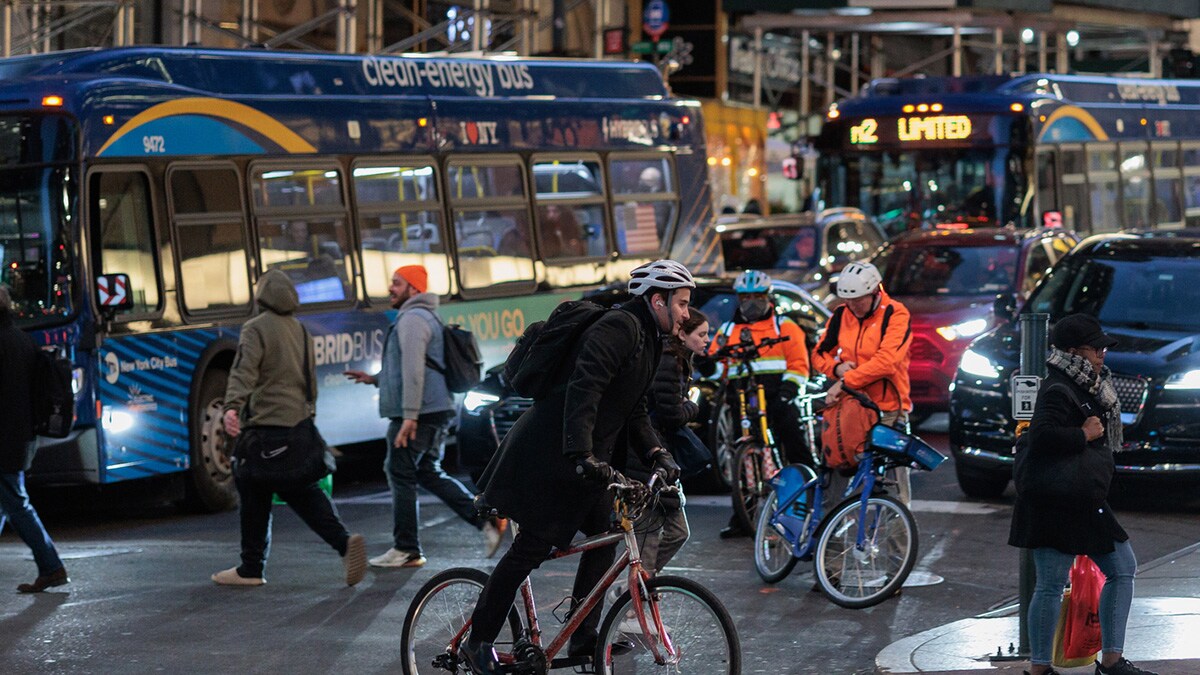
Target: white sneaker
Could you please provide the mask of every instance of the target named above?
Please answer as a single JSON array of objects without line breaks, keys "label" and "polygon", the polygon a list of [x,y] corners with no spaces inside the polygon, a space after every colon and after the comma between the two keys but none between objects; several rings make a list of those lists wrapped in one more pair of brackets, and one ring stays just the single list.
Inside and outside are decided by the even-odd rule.
[{"label": "white sneaker", "polygon": [[385,553],[379,556],[369,559],[369,565],[377,567],[420,567],[426,564],[426,558],[418,553],[400,551],[392,547]]},{"label": "white sneaker", "polygon": [[501,544],[504,532],[507,527],[507,521],[503,519],[488,519],[483,524],[482,529],[485,545],[485,557],[490,558],[494,556],[499,549]]},{"label": "white sneaker", "polygon": [[[618,625],[618,631],[625,634],[635,636],[643,636],[643,631],[636,615],[628,612]],[[651,635],[657,636],[657,629],[651,617],[647,615],[647,627]],[[664,625],[664,627],[669,633],[669,629]]]}]

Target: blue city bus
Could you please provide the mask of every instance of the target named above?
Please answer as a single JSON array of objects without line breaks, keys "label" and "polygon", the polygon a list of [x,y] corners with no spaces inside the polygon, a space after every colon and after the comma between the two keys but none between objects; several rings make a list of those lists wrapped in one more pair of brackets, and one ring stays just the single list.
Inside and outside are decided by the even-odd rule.
[{"label": "blue city bus", "polygon": [[1200,224],[1200,81],[1162,80],[1042,74],[1041,75],[874,80],[860,95],[831,105],[814,148],[819,152],[817,184],[823,206],[854,206],[872,214],[892,234],[908,229],[942,225],[1058,225],[1084,233],[1134,228],[1176,228]]},{"label": "blue city bus", "polygon": [[[500,362],[527,324],[545,317],[558,301],[623,277],[640,262],[671,255],[703,274],[719,272],[699,103],[672,97],[654,67],[633,63],[541,59],[347,55],[141,47],[71,51],[0,60],[0,280],[13,290],[19,323],[46,349],[56,349],[73,359],[78,406],[74,432],[63,440],[42,439],[29,479],[42,484],[107,484],[177,473],[195,505],[215,511],[235,504],[227,449],[218,418],[241,324],[254,313],[251,288],[261,272],[280,268],[295,282],[303,306],[299,316],[313,335],[319,384],[318,423],[330,444],[342,445],[382,438],[386,425],[376,415],[376,389],[346,381],[345,369],[377,370],[391,311],[386,294],[394,268],[419,262],[429,269],[431,290],[443,296],[443,318],[475,332],[488,365]],[[107,305],[124,296],[129,306],[117,312]]]}]

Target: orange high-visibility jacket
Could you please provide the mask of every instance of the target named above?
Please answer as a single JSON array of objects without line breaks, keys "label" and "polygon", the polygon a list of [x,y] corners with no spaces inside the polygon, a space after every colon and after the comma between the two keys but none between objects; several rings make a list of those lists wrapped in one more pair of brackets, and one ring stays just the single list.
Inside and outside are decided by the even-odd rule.
[{"label": "orange high-visibility jacket", "polygon": [[[755,375],[765,386],[773,388],[783,381],[791,381],[801,388],[809,376],[810,368],[804,332],[791,318],[774,315],[752,323],[725,322],[718,330],[718,335],[726,335],[728,345],[739,342],[742,328],[749,327],[756,345],[765,337],[776,338],[785,336],[791,339],[760,350],[759,357],[752,362]],[[722,376],[727,366],[731,368],[730,379],[746,377],[739,362],[731,361],[720,364],[717,376]],[[710,344],[709,353],[714,353],[720,348],[715,338]]]},{"label": "orange high-visibility jacket", "polygon": [[[911,331],[910,313],[901,303],[890,298],[881,288],[879,306],[861,321],[847,308],[836,312],[830,323],[840,314],[840,326],[837,332],[837,342],[827,351],[822,350],[830,325],[826,325],[813,351],[812,362],[815,369],[835,380],[834,368],[844,362],[854,362],[857,366],[844,374],[844,386],[864,393],[885,412],[912,411],[909,374]],[[882,332],[886,318],[886,333]]]}]

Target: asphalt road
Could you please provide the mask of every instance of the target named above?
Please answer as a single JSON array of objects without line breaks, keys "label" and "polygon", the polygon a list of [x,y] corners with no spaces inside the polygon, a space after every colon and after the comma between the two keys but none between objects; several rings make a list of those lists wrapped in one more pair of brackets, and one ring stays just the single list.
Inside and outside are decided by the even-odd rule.
[{"label": "asphalt road", "polygon": [[[212,585],[209,574],[237,563],[237,514],[186,515],[154,502],[145,492],[97,495],[89,490],[51,490],[34,495],[69,567],[72,584],[37,597],[0,593],[0,660],[6,672],[124,672],[253,673],[398,672],[400,626],[411,596],[434,572],[457,565],[485,567],[479,535],[430,497],[422,508],[423,542],[430,563],[423,569],[374,571],[355,589],[342,586],[340,560],[285,507],[276,508],[275,536],[264,588],[232,589]],[[811,567],[803,563],[780,585],[765,587],[753,570],[749,540],[721,541],[716,534],[729,516],[727,497],[692,495],[688,510],[694,536],[667,571],[689,576],[712,588],[729,608],[741,635],[745,673],[872,673],[875,654],[892,642],[936,626],[985,612],[1013,601],[1018,587],[1018,552],[1006,545],[1012,493],[993,501],[967,500],[958,490],[950,462],[934,472],[914,476],[914,510],[919,524],[920,554],[913,579],[938,583],[911,587],[877,607],[857,611],[838,608],[812,589]],[[1147,562],[1200,540],[1200,490],[1139,490],[1113,504],[1141,560]],[[351,530],[364,532],[372,555],[387,549],[390,537],[389,497],[380,475],[371,470],[363,477],[341,476],[336,492],[337,505]],[[554,634],[557,624],[548,611],[567,594],[574,569],[573,559],[546,564],[534,579],[546,632]],[[10,588],[33,577],[35,569],[27,550],[7,527],[0,539],[0,579]],[[924,429],[922,436],[945,451],[945,435]]]}]

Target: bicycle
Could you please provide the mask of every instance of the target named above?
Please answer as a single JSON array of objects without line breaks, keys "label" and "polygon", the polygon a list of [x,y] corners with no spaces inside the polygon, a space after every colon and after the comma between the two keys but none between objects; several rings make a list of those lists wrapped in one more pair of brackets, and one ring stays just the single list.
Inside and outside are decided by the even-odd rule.
[{"label": "bicycle", "polygon": [[[817,584],[830,600],[843,607],[858,609],[876,605],[898,592],[915,564],[918,547],[917,523],[908,508],[899,500],[887,493],[883,476],[891,468],[906,467],[933,471],[947,458],[914,435],[877,423],[872,429],[854,475],[843,494],[844,500],[825,515],[824,490],[828,488],[831,470],[821,465],[820,474],[805,465],[790,465],[770,480],[772,489],[761,508],[755,530],[755,568],[766,583],[776,583],[784,579],[800,560],[813,560]],[[864,396],[846,388],[843,395],[853,395],[878,414],[878,408]]]},{"label": "bicycle", "polygon": [[[614,492],[614,508],[619,520],[612,531],[575,542],[569,548],[552,552],[551,559],[558,559],[624,541],[625,550],[586,597],[572,611],[563,628],[548,645],[544,645],[530,578],[524,580],[505,626],[494,645],[505,672],[520,675],[541,675],[552,669],[593,667],[596,673],[715,673],[734,675],[740,673],[740,640],[730,615],[715,595],[701,584],[682,577],[666,576],[651,577],[642,566],[633,522],[652,505],[658,491],[622,477],[609,486]],[[404,648],[403,673],[412,675],[441,672],[462,674],[471,672],[458,651],[470,631],[470,614],[487,579],[487,573],[471,568],[453,568],[435,575],[415,594],[404,620],[401,637]],[[600,628],[596,654],[590,657],[558,657],[573,633],[625,570],[627,587],[606,614]],[[624,619],[635,617],[641,633],[622,632],[620,625]]]},{"label": "bicycle", "polygon": [[[760,356],[760,350],[772,345],[788,341],[788,337],[764,338],[756,345],[748,328],[742,328],[739,343],[723,346],[714,354],[715,358],[736,360],[739,372],[746,375],[735,381],[740,429],[742,434],[733,444],[730,465],[730,486],[734,516],[743,529],[748,531],[754,528],[760,501],[769,489],[767,481],[786,464],[770,428],[766,408],[767,404],[764,386],[757,380],[752,362]],[[747,391],[754,391],[754,407],[758,428],[755,435],[749,412],[747,397]],[[724,397],[731,368],[727,367],[723,376],[724,385],[718,395]]]}]

